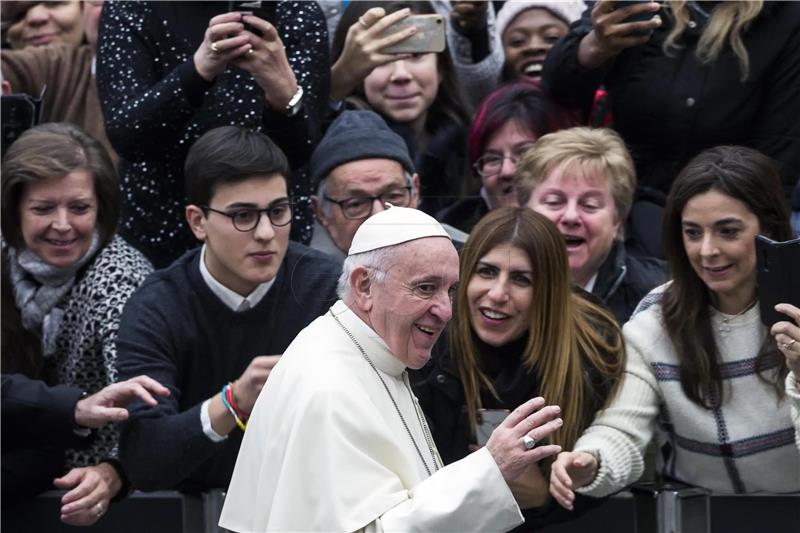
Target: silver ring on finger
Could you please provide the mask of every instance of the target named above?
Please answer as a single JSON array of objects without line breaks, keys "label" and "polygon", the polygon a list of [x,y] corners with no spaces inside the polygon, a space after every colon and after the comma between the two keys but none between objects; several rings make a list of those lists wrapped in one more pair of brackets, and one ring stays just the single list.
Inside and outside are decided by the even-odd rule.
[{"label": "silver ring on finger", "polygon": [[217,42],[212,42],[210,46],[211,50],[216,54],[220,54],[221,52],[218,47],[217,44]]},{"label": "silver ring on finger", "polygon": [[101,517],[104,513],[105,510],[103,505],[102,502],[98,502],[95,507],[95,513],[97,518]]},{"label": "silver ring on finger", "polygon": [[526,450],[532,450],[536,445],[536,440],[529,435],[527,434],[521,438],[523,445]]},{"label": "silver ring on finger", "polygon": [[362,17],[359,17],[358,19],[358,23],[363,27],[365,28],[369,28],[369,27]]},{"label": "silver ring on finger", "polygon": [[782,345],[785,350],[789,350],[797,341],[796,339],[792,338],[792,339],[790,342],[782,344]]}]

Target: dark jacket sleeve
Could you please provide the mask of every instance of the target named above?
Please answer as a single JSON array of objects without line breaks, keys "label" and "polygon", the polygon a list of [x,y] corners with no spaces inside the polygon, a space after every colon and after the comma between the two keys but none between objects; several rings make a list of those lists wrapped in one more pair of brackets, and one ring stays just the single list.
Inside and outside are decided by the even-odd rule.
[{"label": "dark jacket sleeve", "polygon": [[[757,113],[758,119],[751,133],[751,140],[746,144],[775,159],[779,166],[785,193],[787,198],[791,196],[793,188],[800,182],[800,97],[800,26],[795,31],[786,33],[786,41],[769,71],[768,77],[761,82],[766,91],[762,99],[763,103]],[[778,17],[786,10],[788,16],[793,16],[797,20],[800,15],[800,5],[782,4],[772,15]]]},{"label": "dark jacket sleeve", "polygon": [[102,11],[98,41],[97,86],[105,117],[107,134],[115,149],[125,158],[135,158],[145,152],[157,157],[167,147],[175,145],[181,140],[187,126],[200,107],[205,92],[211,85],[197,73],[191,56],[165,75],[158,70],[159,55],[150,27],[162,21],[154,21],[155,15],[148,2],[109,2]]},{"label": "dark jacket sleeve", "polygon": [[146,283],[127,303],[123,313],[117,339],[117,350],[119,379],[124,380],[142,374],[148,375],[170,389],[169,397],[159,397],[157,406],[149,408],[139,401],[129,407],[130,417],[121,429],[120,460],[133,486],[143,490],[173,489],[216,452],[223,443],[213,443],[202,431],[199,404],[181,412],[180,400],[178,352],[175,341],[173,321],[161,311],[165,308],[159,300],[163,298],[160,282]]},{"label": "dark jacket sleeve", "polygon": [[46,444],[67,447],[83,444],[86,439],[74,434],[74,408],[83,391],[79,388],[65,385],[48,386],[44,382],[32,379],[20,374],[2,374],[2,406],[3,446],[33,446]]},{"label": "dark jacket sleeve", "polygon": [[327,41],[310,40],[309,36],[317,35],[327,31],[324,15],[316,2],[282,2],[276,13],[278,27],[281,33],[288,60],[299,84],[304,92],[302,109],[293,117],[287,117],[279,113],[266,110],[263,116],[263,129],[286,154],[292,168],[296,170],[308,161],[322,134],[322,125],[326,115],[330,91],[330,59]]},{"label": "dark jacket sleeve", "polygon": [[581,41],[592,29],[591,16],[591,6],[584,11],[580,19],[572,23],[568,34],[557,42],[548,52],[543,66],[542,83],[546,92],[555,99],[570,107],[576,107],[581,110],[584,116],[588,117],[596,90],[600,87],[609,71],[613,68],[614,61],[610,60],[599,68],[589,69],[582,66],[578,61],[578,48]]}]

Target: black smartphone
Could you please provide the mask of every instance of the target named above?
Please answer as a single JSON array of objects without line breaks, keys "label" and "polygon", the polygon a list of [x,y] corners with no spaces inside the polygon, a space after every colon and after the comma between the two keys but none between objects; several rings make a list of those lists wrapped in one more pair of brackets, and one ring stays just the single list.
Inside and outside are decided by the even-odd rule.
[{"label": "black smartphone", "polygon": [[0,114],[2,118],[0,145],[0,149],[3,153],[23,132],[39,123],[42,109],[42,98],[36,98],[27,94],[17,93],[18,94],[3,95],[0,99]]},{"label": "black smartphone", "polygon": [[[255,16],[275,25],[275,14],[277,5],[277,1],[258,0],[250,1],[238,1],[230,0],[228,10],[230,12],[234,11],[250,13]],[[250,25],[245,24],[245,29],[259,36],[262,36],[261,32]]]},{"label": "black smartphone", "polygon": [[[659,12],[646,12],[633,15],[625,20],[626,23],[637,22],[643,22],[651,20]],[[615,9],[620,9],[630,5],[654,2],[656,0],[620,0],[615,3]],[[650,30],[636,30],[638,31],[629,32],[634,35],[647,35],[653,32]],[[660,1],[655,3],[661,3]]]},{"label": "black smartphone", "polygon": [[761,320],[769,328],[778,321],[792,320],[787,315],[775,311],[774,306],[779,303],[787,303],[800,307],[800,238],[782,242],[774,241],[759,234],[755,239],[757,260],[757,273],[758,291]]}]

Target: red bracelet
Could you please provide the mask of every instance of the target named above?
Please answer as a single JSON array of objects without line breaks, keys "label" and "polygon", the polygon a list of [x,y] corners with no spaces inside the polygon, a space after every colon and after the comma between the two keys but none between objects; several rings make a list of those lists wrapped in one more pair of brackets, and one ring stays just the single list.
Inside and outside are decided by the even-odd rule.
[{"label": "red bracelet", "polygon": [[235,398],[234,390],[234,386],[232,381],[226,389],[226,398],[239,417],[243,420],[249,419],[250,413],[244,412],[238,405]]}]

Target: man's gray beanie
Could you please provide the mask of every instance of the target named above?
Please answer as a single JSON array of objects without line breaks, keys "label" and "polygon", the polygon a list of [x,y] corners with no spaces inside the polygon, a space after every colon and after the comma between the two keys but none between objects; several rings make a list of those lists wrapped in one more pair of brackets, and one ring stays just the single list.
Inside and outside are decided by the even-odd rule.
[{"label": "man's gray beanie", "polygon": [[364,111],[346,110],[332,123],[311,156],[310,163],[311,182],[315,188],[335,168],[348,162],[374,158],[395,160],[400,163],[409,174],[414,174],[414,167],[405,142],[399,135],[391,130],[380,116],[372,111]]}]

